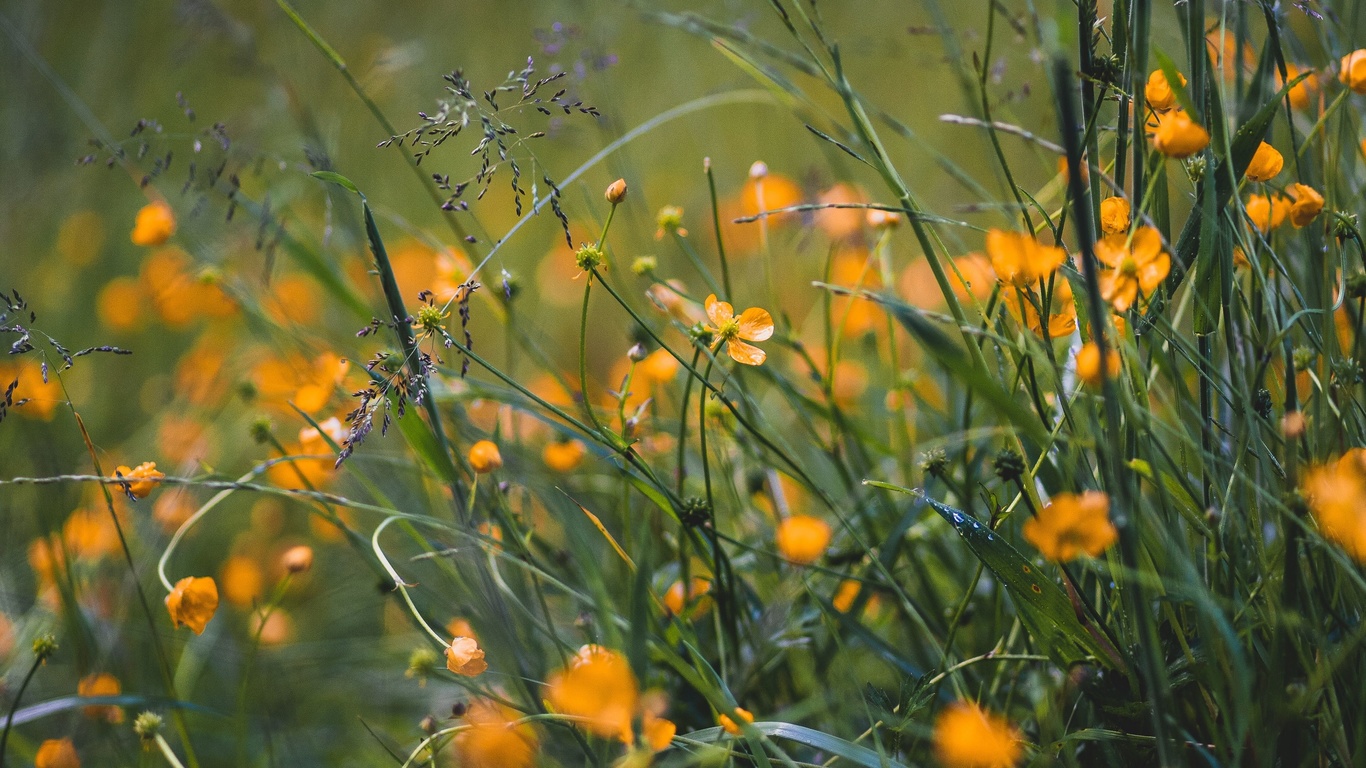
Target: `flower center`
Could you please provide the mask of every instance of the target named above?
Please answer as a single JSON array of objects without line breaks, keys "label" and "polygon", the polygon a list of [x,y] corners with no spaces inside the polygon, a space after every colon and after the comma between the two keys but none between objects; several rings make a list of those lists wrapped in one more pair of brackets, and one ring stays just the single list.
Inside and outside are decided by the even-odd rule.
[{"label": "flower center", "polygon": [[1127,255],[1121,262],[1119,266],[1120,273],[1129,277],[1133,277],[1137,275],[1139,267],[1137,261],[1132,255]]},{"label": "flower center", "polygon": [[719,324],[716,334],[719,340],[728,342],[738,337],[739,331],[739,324],[737,319],[731,319]]}]

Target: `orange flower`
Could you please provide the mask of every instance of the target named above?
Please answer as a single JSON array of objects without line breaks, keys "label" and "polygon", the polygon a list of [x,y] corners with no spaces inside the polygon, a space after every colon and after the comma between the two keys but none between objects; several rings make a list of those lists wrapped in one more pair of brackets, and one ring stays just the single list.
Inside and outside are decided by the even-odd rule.
[{"label": "orange flower", "polygon": [[995,229],[990,229],[986,236],[986,249],[998,279],[1022,288],[1030,287],[1051,275],[1066,261],[1066,254],[1062,248],[1055,246],[1046,246],[1038,242],[1032,235]]},{"label": "orange flower", "polygon": [[[1319,82],[1318,75],[1312,74],[1301,82],[1291,87],[1288,96],[1292,109],[1303,109],[1309,106],[1313,95],[1319,88]],[[1295,64],[1286,61],[1286,72],[1288,80],[1295,80],[1303,71]],[[1276,75],[1276,83],[1278,88],[1283,86],[1286,80],[1282,80],[1277,70]]]},{"label": "orange flower", "polygon": [[477,474],[488,474],[500,468],[503,463],[501,455],[497,445],[490,440],[480,440],[471,447],[468,456],[469,463]]},{"label": "orange flower", "polygon": [[879,209],[868,209],[866,217],[866,222],[869,227],[876,230],[883,229],[893,229],[899,226],[901,222],[901,215],[895,212]]},{"label": "orange flower", "polygon": [[1100,277],[1101,296],[1112,305],[1116,312],[1126,312],[1140,295],[1149,296],[1159,286],[1169,273],[1171,265],[1170,256],[1163,249],[1160,233],[1154,227],[1144,226],[1135,231],[1131,239],[1119,234],[1106,236],[1095,244],[1095,254],[1098,260],[1112,268]]},{"label": "orange flower", "polygon": [[81,764],[77,753],[71,740],[64,738],[59,740],[52,739],[46,740],[39,746],[34,758],[34,768],[80,768]]},{"label": "orange flower", "polygon": [[479,648],[476,640],[471,637],[454,637],[449,645],[445,650],[446,661],[448,670],[458,675],[470,677],[475,677],[487,670],[488,664],[484,661],[485,652]]},{"label": "orange flower", "polygon": [[1289,215],[1292,225],[1296,228],[1301,228],[1312,222],[1321,212],[1324,206],[1324,198],[1310,186],[1298,183],[1290,184],[1288,191],[1295,201],[1290,206]]},{"label": "orange flower", "polygon": [[1366,449],[1354,448],[1335,461],[1312,469],[1306,474],[1303,489],[1309,500],[1310,509],[1324,536],[1341,547],[1358,562],[1366,564]]},{"label": "orange flower", "polygon": [[469,725],[454,738],[454,749],[462,768],[530,768],[534,765],[539,742],[534,730],[527,724],[517,725],[518,714],[513,710],[495,702],[480,699],[471,703],[464,716],[465,725]]},{"label": "orange flower", "polygon": [[656,384],[664,384],[672,381],[680,369],[680,364],[667,349],[661,348],[652,352],[639,362],[637,370],[647,380]]},{"label": "orange flower", "polygon": [[157,484],[158,480],[166,476],[156,470],[156,462],[145,462],[132,469],[124,465],[119,465],[116,469],[116,475],[124,478],[127,493],[137,499],[144,499],[150,494]]},{"label": "orange flower", "polygon": [[[671,615],[684,617],[691,622],[698,619],[710,609],[712,602],[709,595],[711,588],[710,580],[696,576],[691,579],[686,596],[682,580],[675,581],[666,592],[663,599],[664,605]],[[685,615],[685,610],[691,605],[691,610]]]},{"label": "orange flower", "polygon": [[1057,494],[1037,515],[1024,523],[1022,530],[1025,539],[1037,548],[1045,558],[1057,562],[1071,561],[1084,553],[1096,558],[1117,540],[1118,533],[1109,518],[1109,497],[1105,492],[1087,491],[1079,495],[1067,493]]},{"label": "orange flower", "polygon": [[1108,197],[1100,202],[1100,223],[1102,231],[1108,234],[1117,234],[1126,232],[1130,224],[1131,214],[1131,207],[1128,201],[1120,197]]},{"label": "orange flower", "polygon": [[298,545],[286,550],[281,558],[281,564],[286,571],[291,574],[298,574],[303,573],[311,569],[315,553],[311,547],[304,545]]},{"label": "orange flower", "polygon": [[586,454],[586,446],[580,441],[571,439],[564,441],[553,441],[547,444],[543,450],[542,459],[546,466],[553,471],[563,473],[571,472],[581,464]]},{"label": "orange flower", "polygon": [[141,291],[139,282],[132,277],[115,277],[102,287],[96,299],[96,312],[101,322],[112,330],[126,332],[138,329],[142,321],[144,296]]},{"label": "orange flower", "polygon": [[619,178],[608,186],[604,194],[604,198],[611,204],[615,206],[621,203],[626,197],[628,190],[628,186],[624,179]]},{"label": "orange flower", "polygon": [[240,608],[249,607],[264,594],[264,584],[265,578],[261,568],[254,559],[241,555],[234,555],[226,559],[220,571],[219,579],[222,584],[222,595],[227,601]]},{"label": "orange flower", "polygon": [[[98,673],[87,676],[78,682],[78,695],[82,697],[96,697],[117,696],[121,694],[121,684],[116,677],[108,673]],[[90,719],[102,719],[114,724],[122,723],[124,719],[124,712],[119,706],[109,705],[83,706],[83,715]]]},{"label": "orange flower", "polygon": [[185,577],[177,582],[172,590],[164,600],[175,628],[186,625],[198,635],[202,634],[207,624],[212,618],[218,606],[219,598],[217,586],[211,577]]},{"label": "orange flower", "polygon": [[829,525],[819,518],[806,515],[793,515],[780,522],[776,532],[776,542],[778,550],[784,558],[795,563],[805,565],[817,561],[824,553],[832,536],[832,531]]},{"label": "orange flower", "polygon": [[1182,159],[1204,150],[1210,142],[1210,136],[1204,128],[1194,122],[1184,111],[1176,110],[1159,116],[1157,128],[1153,136],[1153,145],[1156,150],[1167,157]]},{"label": "orange flower", "polygon": [[18,385],[12,395],[16,407],[13,412],[28,418],[46,421],[51,419],[58,406],[67,401],[61,383],[50,367],[46,377],[38,363],[23,358],[16,364],[7,364],[0,361],[0,398],[12,382],[18,381]]},{"label": "orange flower", "polygon": [[[1077,310],[1071,283],[1063,276],[1059,276],[1054,282],[1054,286],[1048,309],[1049,313],[1047,330],[1049,339],[1057,339],[1071,334],[1077,324]],[[1040,301],[1039,297],[1031,292],[1033,300],[1028,296],[1017,293],[1013,295],[1007,294],[1003,299],[1012,315],[1038,335],[1043,335],[1043,327],[1034,301]]]},{"label": "orange flower", "polygon": [[637,682],[626,658],[618,652],[594,645],[585,645],[567,667],[551,676],[547,682],[547,699],[556,711],[580,719],[583,728],[601,737],[618,739],[629,744],[634,740],[631,724],[639,699]]},{"label": "orange flower", "polygon": [[176,222],[174,214],[169,205],[161,201],[155,201],[141,208],[136,217],[134,228],[131,233],[131,240],[137,246],[159,246],[165,243],[176,231]]},{"label": "orange flower", "polygon": [[1341,58],[1339,79],[1353,91],[1359,94],[1366,94],[1366,49],[1359,49]]},{"label": "orange flower", "polygon": [[12,652],[15,644],[14,635],[14,630],[12,622],[4,613],[0,613],[0,662],[6,661]]},{"label": "orange flower", "polygon": [[706,313],[714,325],[706,327],[715,335],[713,351],[722,343],[726,344],[729,355],[737,362],[748,365],[760,365],[766,360],[766,352],[745,342],[768,340],[774,333],[774,324],[769,312],[759,308],[748,308],[736,318],[732,304],[718,301],[714,294],[709,294],[705,302]]},{"label": "orange flower", "polygon": [[[860,234],[866,217],[864,211],[855,207],[829,207],[816,211],[815,222],[831,240],[845,240]],[[818,202],[823,205],[838,206],[864,203],[866,199],[862,191],[846,183],[837,183],[818,196]]]},{"label": "orange flower", "polygon": [[[1098,386],[1102,383],[1099,347],[1093,342],[1086,342],[1076,355],[1076,371],[1079,378],[1089,386]],[[1119,375],[1121,368],[1121,357],[1111,345],[1106,351],[1105,377],[1113,380]]]},{"label": "orange flower", "polygon": [[1273,178],[1282,171],[1284,160],[1280,152],[1266,142],[1261,142],[1250,161],[1245,173],[1247,179],[1257,182],[1264,182]]},{"label": "orange flower", "polygon": [[[1161,68],[1151,72],[1145,87],[1145,98],[1150,108],[1160,112],[1167,111],[1176,105],[1177,97]],[[1183,74],[1177,73],[1183,88],[1188,82]]]},{"label": "orange flower", "polygon": [[[726,714],[719,714],[717,718],[718,724],[728,733],[734,736],[740,736],[743,732],[743,727]],[[735,712],[741,721],[747,724],[751,724],[755,721],[752,713],[745,709],[737,706]]]},{"label": "orange flower", "polygon": [[1290,211],[1292,205],[1290,201],[1282,195],[1251,195],[1245,205],[1246,215],[1256,229],[1264,234],[1282,225]]},{"label": "orange flower", "polygon": [[1019,733],[1002,718],[987,711],[972,702],[960,701],[944,709],[936,719],[934,730],[934,748],[939,763],[947,768],[1011,768],[1019,761],[1022,751]]}]

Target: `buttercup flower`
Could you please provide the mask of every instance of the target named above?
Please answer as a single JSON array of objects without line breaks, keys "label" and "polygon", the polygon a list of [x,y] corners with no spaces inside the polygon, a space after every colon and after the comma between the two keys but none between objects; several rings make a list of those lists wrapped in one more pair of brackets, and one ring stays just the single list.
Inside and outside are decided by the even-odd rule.
[{"label": "buttercup flower", "polygon": [[[691,580],[685,597],[684,585],[682,581],[675,581],[666,592],[663,599],[664,606],[673,616],[682,616],[688,620],[695,620],[704,614],[710,609],[712,602],[709,596],[711,588],[711,582],[705,578],[694,576]],[[685,611],[690,605],[692,609],[685,615]]]},{"label": "buttercup flower", "polygon": [[1120,197],[1108,197],[1100,202],[1100,223],[1102,231],[1108,234],[1117,234],[1126,232],[1130,223],[1131,207],[1128,201]]},{"label": "buttercup flower", "polygon": [[1112,268],[1100,277],[1101,296],[1112,305],[1116,312],[1126,312],[1140,295],[1147,297],[1159,286],[1170,272],[1171,258],[1163,249],[1160,233],[1154,227],[1144,226],[1135,231],[1131,239],[1121,234],[1110,235],[1096,242],[1094,251],[1097,259]]},{"label": "buttercup flower", "polygon": [[[743,733],[743,729],[741,725],[736,722],[726,714],[719,714],[717,718],[718,724],[728,733],[734,736],[738,736]],[[754,723],[754,718],[753,714],[744,708],[736,707],[735,711],[740,720],[746,723]]]},{"label": "buttercup flower", "polygon": [[[1059,275],[1053,282],[1053,290],[1048,309],[1047,329],[1049,338],[1056,339],[1064,337],[1072,333],[1077,324],[1077,309],[1071,284],[1064,276]],[[1036,334],[1043,336],[1044,327],[1039,318],[1039,312],[1034,303],[1043,299],[1037,294],[1031,297],[1018,294],[1007,294],[1003,298],[1007,308],[1015,318]]]},{"label": "buttercup flower", "polygon": [[1325,537],[1339,546],[1360,563],[1366,564],[1366,449],[1353,448],[1337,460],[1312,469],[1306,475],[1303,487],[1313,516]]},{"label": "buttercup flower", "polygon": [[1366,49],[1359,49],[1343,57],[1340,63],[1339,80],[1357,94],[1366,94]]},{"label": "buttercup flower", "polygon": [[503,464],[500,452],[496,444],[488,440],[480,440],[471,447],[468,456],[469,463],[477,474],[488,474],[500,468]]},{"label": "buttercup flower", "polygon": [[81,763],[71,739],[46,739],[39,747],[34,758],[34,768],[80,768]]},{"label": "buttercup flower", "polygon": [[1298,183],[1290,184],[1288,191],[1294,200],[1289,209],[1289,217],[1293,226],[1297,228],[1301,228],[1312,222],[1321,212],[1324,206],[1324,198],[1310,186]]},{"label": "buttercup flower", "polygon": [[608,186],[604,194],[605,199],[614,206],[620,204],[626,197],[628,190],[627,184],[624,179],[619,178]]},{"label": "buttercup flower", "polygon": [[[1169,82],[1161,68],[1151,72],[1145,87],[1145,98],[1150,108],[1160,112],[1168,110],[1175,106],[1177,99],[1176,95],[1171,88]],[[1177,73],[1183,88],[1188,82],[1183,74]]]},{"label": "buttercup flower", "polygon": [[1210,141],[1210,136],[1204,128],[1194,122],[1184,111],[1176,110],[1159,116],[1157,128],[1153,135],[1153,145],[1156,150],[1168,157],[1183,159],[1199,152],[1206,148]]},{"label": "buttercup flower", "polygon": [[774,324],[769,312],[759,308],[748,308],[736,318],[732,304],[718,301],[714,294],[709,294],[704,305],[712,325],[706,327],[715,335],[713,350],[724,342],[731,358],[737,362],[748,365],[760,365],[766,360],[766,352],[746,342],[766,341],[774,334]]},{"label": "buttercup flower", "polygon": [[1037,515],[1024,523],[1022,530],[1025,539],[1037,548],[1044,557],[1055,562],[1069,562],[1084,553],[1092,557],[1098,557],[1117,540],[1117,531],[1109,518],[1109,495],[1099,491],[1087,491],[1079,495],[1067,493],[1057,494]]},{"label": "buttercup flower", "polygon": [[[1312,74],[1301,82],[1291,87],[1288,96],[1292,109],[1304,109],[1310,105],[1313,95],[1320,87],[1318,75]],[[1286,68],[1287,80],[1282,80],[1277,70],[1275,74],[1276,84],[1278,88],[1283,86],[1286,81],[1294,81],[1302,72],[1301,68],[1291,62],[1286,62]]]},{"label": "buttercup flower", "polygon": [[1285,220],[1291,209],[1291,201],[1279,194],[1272,195],[1252,195],[1245,204],[1245,208],[1248,218],[1256,229],[1264,234],[1280,226]]},{"label": "buttercup flower", "polygon": [[637,682],[624,655],[600,646],[584,646],[565,669],[552,675],[547,683],[547,699],[557,712],[583,719],[582,727],[599,736],[631,743],[634,739],[631,724],[639,699]]},{"label": "buttercup flower", "polygon": [[156,462],[145,462],[132,469],[122,464],[116,468],[116,475],[125,478],[127,492],[137,499],[146,498],[156,486],[158,480],[166,476],[156,470]]},{"label": "buttercup flower", "polygon": [[487,670],[488,666],[484,660],[485,652],[479,648],[476,639],[469,637],[455,637],[445,650],[445,654],[448,670],[458,675],[470,677],[476,676]]},{"label": "buttercup flower", "polygon": [[167,242],[176,230],[176,220],[173,212],[169,205],[161,201],[155,201],[141,208],[137,215],[134,228],[131,233],[131,240],[136,246],[159,246]]},{"label": "buttercup flower", "polygon": [[1024,288],[1030,287],[1049,276],[1065,262],[1067,253],[1060,247],[1042,245],[1030,234],[992,229],[986,235],[986,249],[994,271],[1000,281]]},{"label": "buttercup flower", "polygon": [[[1091,386],[1099,386],[1102,380],[1101,376],[1100,351],[1098,345],[1093,342],[1087,342],[1078,352],[1076,358],[1076,371],[1078,376],[1082,381]],[[1121,368],[1121,358],[1117,351],[1111,346],[1106,349],[1106,357],[1105,374],[1106,378],[1113,379],[1119,375]]]},{"label": "buttercup flower", "polygon": [[172,590],[164,600],[175,628],[187,626],[198,635],[202,634],[207,624],[215,614],[219,601],[217,585],[211,577],[185,577],[177,582]]},{"label": "buttercup flower", "polygon": [[[79,680],[77,692],[80,697],[94,697],[117,696],[121,694],[121,684],[116,677],[108,673],[96,673]],[[122,723],[124,719],[124,713],[121,707],[111,705],[83,706],[82,711],[85,717],[92,719],[101,719],[114,724]]]},{"label": "buttercup flower", "polygon": [[586,454],[586,446],[580,441],[570,440],[548,442],[543,450],[542,457],[544,464],[554,472],[566,473],[574,470],[581,464]]},{"label": "buttercup flower", "polygon": [[532,768],[539,743],[535,731],[527,724],[517,725],[518,713],[495,702],[482,700],[472,702],[464,715],[464,721],[469,727],[460,731],[454,740],[454,748],[460,766],[467,768]]},{"label": "buttercup flower", "polygon": [[1244,176],[1251,181],[1262,182],[1270,180],[1281,172],[1284,162],[1283,157],[1280,152],[1266,142],[1261,142],[1250,161]]},{"label": "buttercup flower", "polygon": [[831,527],[821,519],[806,515],[793,515],[780,522],[776,532],[776,544],[781,555],[792,562],[805,565],[816,561],[823,555],[832,535]]},{"label": "buttercup flower", "polygon": [[1002,718],[985,710],[972,702],[960,701],[944,709],[936,720],[934,731],[934,748],[939,763],[947,768],[1011,768],[1019,761],[1022,751],[1019,733]]},{"label": "buttercup flower", "polygon": [[304,545],[298,545],[286,550],[281,559],[281,564],[288,573],[297,574],[305,572],[311,569],[315,553],[311,547]]}]

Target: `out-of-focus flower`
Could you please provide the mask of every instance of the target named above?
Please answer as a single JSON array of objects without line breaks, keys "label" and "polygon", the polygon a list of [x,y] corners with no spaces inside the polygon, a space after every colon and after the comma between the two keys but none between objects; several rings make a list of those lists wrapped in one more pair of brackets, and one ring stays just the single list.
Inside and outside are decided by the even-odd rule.
[{"label": "out-of-focus flower", "polygon": [[126,492],[137,499],[144,499],[154,490],[160,479],[166,476],[157,470],[155,462],[144,462],[131,469],[124,465],[119,465],[116,469],[116,476],[122,476]]},{"label": "out-of-focus flower", "polygon": [[659,348],[647,355],[639,364],[637,370],[645,379],[655,384],[663,384],[673,381],[681,367],[679,363],[667,349]]},{"label": "out-of-focus flower", "polygon": [[[78,683],[78,695],[82,697],[94,697],[117,696],[121,694],[122,690],[120,682],[114,675],[107,673],[96,673],[81,679]],[[124,712],[119,706],[111,705],[95,705],[81,708],[84,716],[90,719],[101,719],[114,724],[122,723],[124,719]]]},{"label": "out-of-focus flower", "polygon": [[127,332],[138,329],[142,323],[145,298],[141,291],[139,281],[130,277],[114,277],[102,287],[96,298],[96,312],[102,324],[114,331]]},{"label": "out-of-focus flower", "polygon": [[1201,126],[1197,124],[1182,110],[1175,110],[1159,116],[1157,127],[1153,135],[1153,145],[1156,150],[1165,156],[1179,159],[1188,157],[1201,151],[1209,145],[1210,137],[1207,131]]},{"label": "out-of-focus flower", "polygon": [[11,412],[26,418],[47,421],[51,419],[59,405],[67,401],[61,384],[50,368],[45,380],[40,364],[22,358],[17,364],[0,363],[0,397],[11,382],[17,381],[18,385],[11,396],[16,406]]},{"label": "out-of-focus flower", "polygon": [[1131,212],[1131,205],[1125,198],[1112,196],[1101,201],[1100,208],[1100,223],[1102,231],[1108,234],[1117,234],[1126,232],[1130,224]]},{"label": "out-of-focus flower", "polygon": [[9,618],[4,613],[0,612],[0,662],[7,661],[15,646],[15,634],[13,624]]},{"label": "out-of-focus flower", "polygon": [[264,594],[265,578],[264,572],[255,559],[242,555],[233,555],[226,559],[219,573],[222,595],[227,601],[240,608],[249,607]]},{"label": "out-of-focus flower", "polygon": [[131,233],[131,240],[136,246],[160,246],[170,239],[176,230],[176,221],[174,213],[169,205],[162,201],[154,201],[141,208],[136,216],[134,228]]},{"label": "out-of-focus flower", "polygon": [[1359,94],[1366,94],[1366,49],[1359,49],[1348,54],[1342,58],[1340,64],[1339,79],[1353,91]]},{"label": "out-of-focus flower", "polygon": [[986,249],[997,277],[1003,282],[1024,288],[1030,287],[1049,276],[1066,261],[1066,253],[1061,247],[1047,246],[1040,243],[1030,234],[991,229],[986,235]]},{"label": "out-of-focus flower", "polygon": [[[847,613],[853,606],[861,591],[872,589],[862,585],[857,580],[847,579],[840,583],[831,601],[834,608],[841,613]],[[876,593],[871,593],[866,601],[864,610],[865,614],[875,613],[879,610],[880,601]]]},{"label": "out-of-focus flower", "polygon": [[832,531],[829,525],[821,519],[807,515],[792,515],[783,520],[779,525],[776,532],[776,545],[781,555],[788,560],[803,565],[813,563],[823,555],[832,537]]},{"label": "out-of-focus flower", "polygon": [[1245,171],[1245,177],[1251,181],[1260,182],[1268,181],[1280,173],[1283,167],[1284,159],[1280,152],[1266,142],[1261,142],[1250,161]]},{"label": "out-of-focus flower", "polygon": [[485,652],[479,648],[476,640],[471,637],[454,637],[445,650],[447,669],[458,675],[470,677],[477,676],[487,670],[488,665],[485,661]]},{"label": "out-of-focus flower", "polygon": [[819,195],[818,202],[823,205],[832,206],[818,210],[815,216],[816,225],[832,240],[846,240],[861,233],[866,215],[863,208],[854,207],[867,201],[862,191],[851,185],[844,183],[837,183]]},{"label": "out-of-focus flower", "polygon": [[[733,736],[740,736],[743,732],[743,726],[738,723],[726,714],[719,714],[717,718],[717,723],[729,734]],[[743,723],[750,724],[754,722],[754,718],[753,714],[744,708],[736,707],[735,712],[738,717]]]},{"label": "out-of-focus flower", "polygon": [[311,569],[314,558],[314,552],[312,548],[306,545],[297,545],[285,551],[281,558],[281,564],[288,573],[295,574],[304,573]]},{"label": "out-of-focus flower", "polygon": [[631,724],[638,702],[638,686],[627,659],[618,652],[598,646],[584,646],[566,668],[552,675],[547,682],[546,696],[555,711],[581,719],[582,727],[599,736],[632,743],[634,739]]},{"label": "out-of-focus flower", "polygon": [[[1079,378],[1089,386],[1099,386],[1102,382],[1101,365],[1100,361],[1101,357],[1098,345],[1094,342],[1086,342],[1078,352],[1076,358],[1076,371]],[[1112,345],[1106,348],[1105,362],[1105,378],[1113,380],[1119,375],[1121,368],[1121,359],[1119,354]]]},{"label": "out-of-focus flower", "polygon": [[675,581],[667,590],[663,599],[664,606],[672,615],[682,617],[690,621],[694,621],[702,616],[710,609],[712,602],[710,597],[711,581],[694,575],[685,594],[683,581]]},{"label": "out-of-focus flower", "polygon": [[480,440],[471,447],[468,454],[468,459],[471,466],[477,474],[488,474],[500,468],[503,464],[501,454],[496,444],[488,440]]},{"label": "out-of-focus flower", "polygon": [[1335,461],[1313,468],[1306,474],[1303,486],[1313,516],[1325,537],[1339,546],[1360,563],[1366,564],[1366,449],[1355,448],[1348,451]]},{"label": "out-of-focus flower", "polygon": [[35,768],[80,768],[81,763],[79,757],[71,740],[67,738],[51,739],[43,741],[35,754],[34,763]]},{"label": "out-of-focus flower", "polygon": [[869,227],[875,230],[892,229],[900,225],[902,220],[900,214],[896,212],[873,208],[868,210],[866,216],[866,222]]},{"label": "out-of-focus flower", "polygon": [[447,624],[445,628],[447,633],[454,637],[465,637],[474,638],[477,642],[478,636],[470,622],[466,619],[462,617],[453,617]]},{"label": "out-of-focus flower", "polygon": [[773,335],[774,324],[769,312],[759,308],[748,308],[737,317],[731,304],[719,301],[714,294],[710,294],[705,301],[706,312],[713,325],[707,327],[715,336],[713,349],[725,342],[730,358],[737,362],[748,365],[760,365],[766,360],[766,352],[745,342],[765,341]]},{"label": "out-of-focus flower", "polygon": [[1037,516],[1026,521],[1022,528],[1023,536],[1046,558],[1055,562],[1069,562],[1084,553],[1097,558],[1117,540],[1118,534],[1109,517],[1109,495],[1099,491],[1087,491],[1079,495],[1067,493],[1057,494],[1039,512]]},{"label": "out-of-focus flower", "polygon": [[1295,183],[1288,186],[1288,191],[1294,200],[1289,209],[1289,217],[1292,224],[1295,228],[1301,228],[1312,222],[1321,212],[1324,206],[1324,199],[1321,194],[1311,187],[1300,183]]},{"label": "out-of-focus flower", "polygon": [[165,599],[166,606],[175,627],[187,626],[198,635],[202,634],[207,624],[212,618],[218,606],[219,598],[217,586],[211,577],[186,577],[179,580]]},{"label": "out-of-focus flower", "polygon": [[1098,260],[1111,268],[1100,277],[1101,296],[1119,313],[1127,311],[1140,296],[1147,297],[1162,283],[1170,271],[1171,259],[1163,248],[1160,234],[1154,227],[1142,226],[1127,239],[1123,234],[1108,235],[1095,243],[1095,254]]},{"label": "out-of-focus flower", "polygon": [[[1161,69],[1151,71],[1145,87],[1145,98],[1150,108],[1160,112],[1166,111],[1174,107],[1177,101],[1177,97],[1165,75]],[[1177,73],[1183,88],[1188,82],[1183,74]]]},{"label": "out-of-focus flower", "polygon": [[544,464],[554,472],[567,473],[577,468],[582,462],[586,454],[586,446],[580,441],[571,439],[569,440],[548,442],[543,450],[542,457]]},{"label": "out-of-focus flower", "polygon": [[[1318,74],[1311,74],[1302,81],[1291,87],[1288,96],[1292,109],[1304,109],[1310,106],[1314,95],[1320,87]],[[1277,87],[1283,87],[1285,82],[1292,81],[1304,71],[1294,63],[1285,62],[1287,79],[1282,79],[1278,70],[1273,70]]]},{"label": "out-of-focus flower", "polygon": [[454,750],[462,768],[533,768],[539,743],[535,732],[529,724],[517,724],[518,713],[496,702],[479,699],[470,704],[463,717],[467,727],[459,732],[454,739]]},{"label": "out-of-focus flower", "polygon": [[[1070,335],[1077,325],[1077,311],[1071,282],[1059,274],[1053,282],[1053,288],[1048,307],[1047,331],[1049,339],[1057,339]],[[1003,301],[1013,316],[1037,335],[1043,335],[1044,327],[1039,318],[1039,312],[1035,305],[1036,301],[1042,302],[1042,297],[1036,294],[1032,296],[1007,292],[1003,297]]]},{"label": "out-of-focus flower", "polygon": [[1020,734],[1001,717],[989,712],[972,702],[960,701],[942,710],[936,720],[934,730],[934,750],[939,763],[946,768],[1012,768],[1020,759],[1022,752]]},{"label": "out-of-focus flower", "polygon": [[1245,204],[1245,208],[1248,218],[1256,229],[1264,234],[1282,225],[1290,212],[1292,205],[1289,199],[1282,195],[1274,194],[1250,196]]},{"label": "out-of-focus flower", "polygon": [[294,631],[294,624],[288,613],[278,607],[267,612],[257,612],[252,615],[250,625],[250,631],[258,637],[260,643],[264,646],[274,646],[284,644],[292,638]]},{"label": "out-of-focus flower", "polygon": [[675,234],[685,238],[689,233],[682,225],[684,212],[681,207],[668,205],[661,208],[657,215],[657,231],[655,235],[656,239],[663,239],[666,235]]}]

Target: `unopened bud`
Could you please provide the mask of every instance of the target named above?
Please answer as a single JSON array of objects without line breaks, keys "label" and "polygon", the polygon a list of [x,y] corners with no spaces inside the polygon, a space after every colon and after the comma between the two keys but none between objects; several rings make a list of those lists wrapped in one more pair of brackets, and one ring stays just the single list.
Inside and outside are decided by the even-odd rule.
[{"label": "unopened bud", "polygon": [[619,178],[608,186],[605,192],[605,199],[614,206],[619,204],[625,199],[628,189],[625,180]]}]

